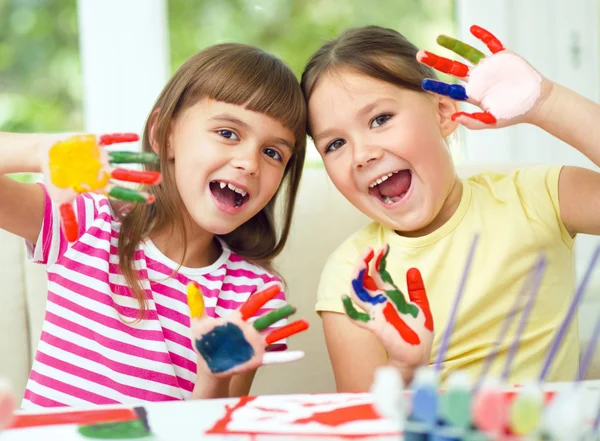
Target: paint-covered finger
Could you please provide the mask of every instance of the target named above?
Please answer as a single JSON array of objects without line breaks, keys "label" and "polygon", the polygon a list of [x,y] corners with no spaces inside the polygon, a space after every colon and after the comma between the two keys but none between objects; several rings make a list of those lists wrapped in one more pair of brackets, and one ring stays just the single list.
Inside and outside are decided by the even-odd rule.
[{"label": "paint-covered finger", "polygon": [[151,164],[158,163],[160,159],[158,155],[154,153],[150,152],[141,152],[119,151],[112,151],[108,153],[110,163],[117,164],[137,163],[144,164]]},{"label": "paint-covered finger", "polygon": [[455,61],[439,56],[427,51],[421,50],[417,53],[417,60],[422,63],[435,69],[443,73],[448,74],[460,79],[465,79],[469,73],[469,67],[461,62]]},{"label": "paint-covered finger", "polygon": [[439,35],[436,40],[439,45],[448,49],[467,60],[476,65],[484,58],[485,58],[485,54],[473,47],[463,42],[451,37],[444,35]]},{"label": "paint-covered finger", "polygon": [[267,352],[262,356],[262,363],[263,365],[287,363],[297,361],[303,359],[305,355],[304,351],[289,351]]},{"label": "paint-covered finger", "polygon": [[131,202],[144,203],[149,204],[155,201],[155,196],[148,193],[135,190],[128,188],[121,187],[115,186],[109,191],[108,195],[112,198],[121,200],[127,202]]},{"label": "paint-covered finger", "polygon": [[424,79],[422,82],[422,88],[426,91],[438,94],[443,96],[447,96],[455,100],[462,101],[468,100],[468,98],[465,87],[461,85],[455,84],[450,84],[435,80],[431,79]]},{"label": "paint-covered finger", "polygon": [[496,125],[497,121],[495,117],[491,113],[487,112],[480,112],[472,113],[462,112],[458,112],[452,115],[452,120],[462,125],[468,129],[473,130],[488,129]]},{"label": "paint-covered finger", "polygon": [[421,273],[417,268],[412,268],[407,271],[406,277],[409,299],[420,308],[424,315],[425,319],[424,327],[430,331],[434,330],[433,318],[431,312],[430,307]]},{"label": "paint-covered finger", "polygon": [[70,242],[75,242],[77,239],[79,234],[78,231],[78,225],[74,211],[73,206],[69,203],[65,203],[60,206],[61,225],[66,238]]},{"label": "paint-covered finger", "polygon": [[380,252],[376,261],[376,272],[378,273],[381,280],[386,285],[385,294],[387,297],[401,314],[408,314],[413,317],[417,317],[419,311],[417,306],[408,302],[404,295],[396,285],[387,269],[387,260],[390,250],[389,245],[386,244]]},{"label": "paint-covered finger", "polygon": [[187,286],[187,297],[188,305],[190,309],[190,314],[192,318],[202,318],[205,310],[203,294],[200,285],[194,281],[190,281]]},{"label": "paint-covered finger", "polygon": [[281,292],[281,288],[278,284],[274,284],[261,291],[251,295],[248,300],[244,303],[240,309],[241,318],[245,321],[252,317],[269,301],[275,297]]},{"label": "paint-covered finger", "polygon": [[114,144],[119,143],[124,143],[135,142],[139,140],[139,136],[134,133],[115,133],[109,134],[101,135],[98,140],[98,145],[105,146]]},{"label": "paint-covered finger", "polygon": [[288,317],[296,312],[296,308],[290,305],[285,305],[285,306],[270,312],[264,315],[258,319],[253,322],[253,325],[256,330],[260,332],[264,330],[273,324],[287,317]]},{"label": "paint-covered finger", "polygon": [[117,168],[111,171],[111,177],[114,179],[127,182],[131,182],[149,185],[158,185],[161,181],[161,173],[157,171],[140,171],[132,170],[121,168]]},{"label": "paint-covered finger", "polygon": [[476,25],[472,25],[470,29],[471,33],[477,38],[486,44],[489,50],[494,54],[499,52],[505,49],[499,39],[498,39],[491,33],[485,29],[480,27]]},{"label": "paint-covered finger", "polygon": [[270,333],[265,337],[265,341],[267,345],[271,344],[288,337],[308,329],[309,325],[307,321],[303,320],[298,320],[287,325],[281,328],[275,330]]},{"label": "paint-covered finger", "polygon": [[369,322],[370,318],[369,314],[359,311],[355,308],[350,297],[344,295],[342,298],[342,302],[346,313],[351,319],[355,321],[359,321],[365,323]]},{"label": "paint-covered finger", "polygon": [[383,294],[378,294],[372,295],[369,290],[365,289],[364,280],[365,275],[368,270],[364,268],[360,270],[356,278],[352,280],[352,286],[354,293],[359,301],[366,305],[374,305],[387,302],[387,298]]}]

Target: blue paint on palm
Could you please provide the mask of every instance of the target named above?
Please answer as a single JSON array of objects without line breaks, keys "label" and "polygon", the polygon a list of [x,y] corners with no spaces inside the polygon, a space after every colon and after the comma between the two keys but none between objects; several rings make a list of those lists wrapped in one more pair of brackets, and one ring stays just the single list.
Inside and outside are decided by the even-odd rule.
[{"label": "blue paint on palm", "polygon": [[448,96],[456,100],[467,100],[468,98],[465,87],[461,85],[457,84],[449,84],[442,82],[434,80],[428,79],[422,80],[422,88],[427,91],[433,92],[444,96]]},{"label": "blue paint on palm", "polygon": [[210,332],[206,334],[200,339],[195,341],[196,348],[207,364],[212,373],[216,374],[227,371],[250,360],[255,353],[253,348],[247,341],[241,329],[233,323],[226,323],[228,324],[216,327]]},{"label": "blue paint on palm", "polygon": [[352,280],[352,285],[354,290],[358,297],[361,301],[375,305],[379,303],[384,303],[388,300],[384,295],[380,294],[373,296],[366,290],[365,290],[363,281],[366,270],[365,268],[359,272],[358,278]]}]

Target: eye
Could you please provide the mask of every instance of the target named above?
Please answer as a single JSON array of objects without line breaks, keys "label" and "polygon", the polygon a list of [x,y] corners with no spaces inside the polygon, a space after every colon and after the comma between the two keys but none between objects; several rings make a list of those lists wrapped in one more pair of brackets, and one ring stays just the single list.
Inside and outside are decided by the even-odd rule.
[{"label": "eye", "polygon": [[229,140],[239,140],[239,138],[233,131],[225,129],[221,129],[223,130],[218,130],[217,133],[224,138],[228,139]]},{"label": "eye", "polygon": [[370,124],[370,128],[374,128],[379,127],[386,123],[391,117],[392,116],[388,114],[384,114],[378,116],[372,120]]},{"label": "eye", "polygon": [[283,159],[282,155],[276,150],[271,148],[267,148],[262,151],[268,156],[280,162],[284,160]]},{"label": "eye", "polygon": [[346,142],[346,141],[342,139],[337,139],[332,142],[326,147],[325,152],[326,153],[337,150],[347,143]]}]

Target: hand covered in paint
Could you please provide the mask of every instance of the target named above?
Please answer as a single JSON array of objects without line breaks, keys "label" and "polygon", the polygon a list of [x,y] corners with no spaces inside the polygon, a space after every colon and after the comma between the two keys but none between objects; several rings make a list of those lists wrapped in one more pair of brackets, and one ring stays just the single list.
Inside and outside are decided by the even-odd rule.
[{"label": "hand covered in paint", "polygon": [[352,282],[352,300],[368,313],[357,311],[348,295],[342,298],[347,315],[359,326],[367,329],[375,334],[387,352],[391,363],[396,367],[413,369],[429,362],[434,333],[433,321],[425,289],[420,272],[415,268],[410,269],[406,274],[408,293],[410,301],[406,300],[403,294],[394,283],[386,268],[389,247],[385,245],[378,253],[375,263],[375,271],[373,275],[369,274],[369,265],[374,256],[373,250],[369,250],[363,257],[356,268],[356,275]]},{"label": "hand covered in paint", "polygon": [[293,361],[303,357],[304,353],[300,351],[266,353],[267,346],[287,337],[307,329],[309,324],[303,320],[299,320],[263,335],[261,332],[278,321],[295,313],[295,308],[287,305],[263,315],[252,323],[248,323],[248,319],[252,317],[270,300],[280,292],[279,286],[275,285],[253,295],[238,309],[225,318],[210,318],[205,315],[203,296],[199,286],[193,282],[188,285],[188,302],[191,314],[191,326],[195,350],[199,355],[199,366],[216,377],[227,377],[234,374],[253,370],[264,364],[279,363]]},{"label": "hand covered in paint", "polygon": [[501,42],[489,32],[478,26],[473,26],[469,29],[473,35],[484,43],[493,54],[488,56],[472,46],[450,37],[441,34],[437,39],[437,43],[469,61],[473,65],[468,65],[439,56],[423,50],[417,53],[418,61],[437,70],[467,82],[465,86],[458,84],[448,84],[432,79],[424,79],[421,86],[425,90],[478,106],[483,112],[468,113],[459,112],[452,115],[452,119],[470,129],[480,129],[494,127],[504,127],[523,122],[533,122],[541,104],[550,93],[552,83],[545,78],[520,56],[504,48]]},{"label": "hand covered in paint", "polygon": [[110,197],[125,201],[150,203],[154,201],[152,196],[127,188],[115,186],[110,183],[111,179],[150,185],[158,184],[162,178],[159,171],[136,171],[120,168],[112,168],[110,164],[133,163],[154,163],[158,161],[157,154],[144,152],[106,151],[103,147],[113,144],[138,141],[139,137],[135,134],[105,134],[97,138],[95,135],[77,135],[52,143],[43,153],[41,168],[44,173],[50,197],[59,205],[63,230],[68,240],[72,242],[78,238],[78,227],[71,202],[80,194],[86,192],[96,192],[107,193]]}]

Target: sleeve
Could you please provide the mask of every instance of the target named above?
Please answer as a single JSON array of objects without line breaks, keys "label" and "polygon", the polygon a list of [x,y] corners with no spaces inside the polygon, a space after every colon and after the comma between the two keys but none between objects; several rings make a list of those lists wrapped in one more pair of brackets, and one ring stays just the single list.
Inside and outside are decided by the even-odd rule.
[{"label": "sleeve", "polygon": [[[44,191],[45,197],[43,221],[39,236],[36,243],[25,240],[27,257],[30,261],[50,266],[57,262],[73,244],[70,244],[62,231],[60,215],[58,208],[50,197],[44,184],[40,183]],[[77,197],[73,204],[74,210],[78,224],[80,237],[89,228],[98,212],[95,199],[92,195],[85,194]]]},{"label": "sleeve", "polygon": [[320,279],[317,292],[317,300],[315,309],[319,314],[324,311],[329,312],[345,313],[341,299],[343,295],[350,295],[352,277],[357,260],[360,256],[358,249],[351,241],[343,244],[329,257],[323,270]]},{"label": "sleeve", "polygon": [[559,165],[551,165],[553,166],[542,165],[521,169],[515,172],[514,177],[514,181],[521,201],[530,218],[542,224],[552,233],[560,236],[562,240],[569,248],[573,247],[574,239],[568,231],[562,220],[559,201],[559,182],[560,176],[563,166]]}]

